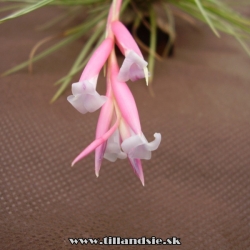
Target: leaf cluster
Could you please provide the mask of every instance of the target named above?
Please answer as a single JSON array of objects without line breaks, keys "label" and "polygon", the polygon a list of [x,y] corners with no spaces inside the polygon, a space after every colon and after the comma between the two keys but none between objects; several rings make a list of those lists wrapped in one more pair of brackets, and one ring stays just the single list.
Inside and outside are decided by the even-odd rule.
[{"label": "leaf cluster", "polygon": [[[139,45],[144,50],[148,51],[149,70],[151,73],[151,80],[152,82],[155,62],[155,58],[161,60],[162,55],[158,55],[156,51],[157,43],[157,28],[159,27],[170,36],[163,54],[167,54],[175,39],[175,26],[174,21],[175,9],[180,10],[183,18],[188,21],[192,22],[194,18],[206,23],[218,38],[221,32],[226,33],[236,38],[250,57],[250,51],[245,40],[249,38],[250,30],[250,20],[234,10],[230,5],[220,0],[147,0],[146,6],[144,0],[143,9],[141,6],[142,0],[123,0],[121,19],[127,15],[132,18],[133,27],[132,32]],[[71,82],[73,76],[81,71],[86,64],[93,51],[105,37],[105,26],[111,0],[11,0],[0,0],[5,6],[0,9],[0,12],[11,11],[15,11],[11,14],[1,19],[0,23],[25,15],[40,8],[51,5],[58,6],[62,6],[67,10],[62,15],[50,20],[40,27],[40,29],[45,29],[49,28],[62,20],[70,20],[78,16],[84,11],[86,14],[86,19],[81,23],[76,26],[66,29],[62,32],[46,38],[38,42],[31,51],[30,58],[26,61],[3,73],[3,75],[8,75],[26,67],[32,70],[32,64],[48,55],[73,42],[83,36],[90,37],[83,46],[69,72],[55,83],[58,89],[51,101],[55,101],[64,91]],[[137,29],[142,22],[150,32],[149,46],[146,46],[137,36]],[[37,54],[35,53],[39,47],[52,39],[57,41],[50,47]],[[160,7],[165,13],[164,25],[159,21],[157,10]]]}]

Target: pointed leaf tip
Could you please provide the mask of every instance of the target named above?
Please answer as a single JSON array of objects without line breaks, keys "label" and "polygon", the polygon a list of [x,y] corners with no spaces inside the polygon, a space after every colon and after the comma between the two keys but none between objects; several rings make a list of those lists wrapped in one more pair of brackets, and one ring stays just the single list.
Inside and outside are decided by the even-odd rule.
[{"label": "pointed leaf tip", "polygon": [[143,187],[145,187],[145,185],[144,180],[140,179]]}]

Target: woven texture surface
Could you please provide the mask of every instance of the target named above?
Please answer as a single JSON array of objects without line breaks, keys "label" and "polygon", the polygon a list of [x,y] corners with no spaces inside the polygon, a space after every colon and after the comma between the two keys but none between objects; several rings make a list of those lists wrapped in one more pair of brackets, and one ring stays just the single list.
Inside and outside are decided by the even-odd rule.
[{"label": "woven texture surface", "polygon": [[[67,72],[84,41],[80,40],[35,64],[33,74],[29,75],[26,69],[1,79],[0,96],[0,249],[97,249],[102,249],[102,246],[71,246],[67,238],[112,236],[131,237],[153,236],[165,238],[175,236],[181,238],[182,245],[174,248],[189,249],[250,249],[250,82],[249,59],[234,39],[224,36],[217,40],[209,29],[203,27],[194,28],[180,20],[176,23],[178,35],[174,57],[162,63],[156,63],[154,83],[155,98],[151,98],[143,81],[129,84],[137,102],[144,134],[151,141],[155,132],[160,132],[163,138],[162,143],[149,162],[144,160],[145,188],[132,172],[127,159],[112,163],[104,160],[98,180],[94,173],[94,153],[71,168],[70,163],[79,152],[93,140],[99,112],[83,115],[74,110],[66,100],[70,89],[52,106],[48,103],[56,89],[52,84]],[[32,46],[42,38],[52,34],[57,29],[39,32],[35,31],[35,26],[58,14],[59,10],[51,8],[37,12],[0,26],[0,73],[25,60]],[[105,81],[101,76],[98,85],[99,92],[105,93]],[[110,246],[109,249],[125,249],[128,247]],[[129,248],[150,249],[145,246]],[[167,246],[159,246],[158,249],[167,249]]]}]

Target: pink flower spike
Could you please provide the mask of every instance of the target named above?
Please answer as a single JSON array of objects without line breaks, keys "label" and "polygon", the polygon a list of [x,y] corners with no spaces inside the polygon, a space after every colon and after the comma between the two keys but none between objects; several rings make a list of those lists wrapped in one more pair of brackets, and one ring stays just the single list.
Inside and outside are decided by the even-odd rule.
[{"label": "pink flower spike", "polygon": [[136,105],[134,98],[126,83],[117,81],[118,67],[115,56],[113,55],[112,54],[112,58],[111,77],[111,82],[114,95],[117,103],[122,115],[126,122],[132,129],[136,134],[140,134],[141,132],[141,128],[138,111]]},{"label": "pink flower spike", "polygon": [[139,135],[133,135],[130,137],[124,140],[121,146],[124,152],[127,153],[130,158],[146,159],[147,160],[151,159],[151,151],[153,151],[157,149],[158,148],[161,141],[161,135],[160,133],[156,133],[154,134],[155,140],[149,143],[143,134]]},{"label": "pink flower spike", "polygon": [[114,21],[111,25],[113,31],[116,39],[116,42],[118,46],[121,51],[125,56],[125,59],[122,65],[118,76],[118,80],[124,82],[129,80],[135,81],[137,80],[145,77],[147,85],[148,85],[148,75],[149,75],[147,67],[148,63],[144,60],[143,56],[138,46],[130,33],[124,25],[119,21]]},{"label": "pink flower spike", "polygon": [[86,148],[75,158],[71,165],[71,166],[75,166],[73,165],[80,160],[85,157],[98,147],[100,145],[108,140],[108,139],[114,132],[117,128],[119,124],[120,120],[120,117],[118,117],[115,123],[104,135],[99,138],[95,140]]},{"label": "pink flower spike", "polygon": [[[101,136],[107,132],[110,126],[113,114],[114,108],[112,99],[109,96],[108,99],[106,103],[103,106],[100,113],[97,126],[96,133],[96,139],[100,138]],[[102,144],[95,149],[95,173],[97,177],[99,176],[99,172],[101,167],[101,165],[103,158],[106,146],[106,142]]]},{"label": "pink flower spike", "polygon": [[[111,90],[111,85],[110,81],[109,72],[108,71],[107,78],[107,94],[106,92],[107,100],[106,102],[103,106],[100,112],[96,130],[96,139],[100,138],[101,136],[107,132],[110,126],[112,120],[114,109]],[[95,173],[98,178],[99,174],[106,146],[106,142],[98,146],[95,150]]]},{"label": "pink flower spike", "polygon": [[94,53],[90,59],[83,72],[79,81],[79,82],[72,84],[72,95],[68,96],[67,100],[81,113],[84,114],[88,112],[93,112],[100,108],[106,101],[108,99],[104,96],[100,96],[96,91],[97,79],[100,71],[107,59],[112,49],[114,44],[113,39],[107,38],[102,43],[97,49]]},{"label": "pink flower spike", "polygon": [[111,23],[112,29],[112,30],[114,33],[116,40],[116,42],[119,48],[124,55],[125,55],[126,51],[131,50],[132,50],[141,57],[143,57],[141,52],[137,44],[131,34],[123,24],[119,21],[115,21]]},{"label": "pink flower spike", "polygon": [[101,44],[95,51],[91,57],[88,63],[84,69],[80,78],[80,81],[83,81],[87,79],[90,79],[99,75],[100,70],[101,70],[110,54],[114,46],[114,40],[110,38],[106,38]]}]

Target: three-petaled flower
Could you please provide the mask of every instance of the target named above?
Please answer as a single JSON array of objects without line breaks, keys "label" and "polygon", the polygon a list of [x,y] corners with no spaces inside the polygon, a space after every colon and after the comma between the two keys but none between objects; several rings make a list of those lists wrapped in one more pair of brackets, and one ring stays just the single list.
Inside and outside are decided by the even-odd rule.
[{"label": "three-petaled flower", "polygon": [[[142,53],[131,35],[124,25],[118,19],[118,15],[122,0],[114,1],[110,9],[107,25],[107,37],[94,53],[90,59],[83,72],[79,82],[72,84],[72,95],[68,97],[68,101],[81,113],[93,112],[102,106],[97,125],[95,140],[78,155],[72,163],[72,167],[78,161],[86,156],[90,153],[95,150],[95,172],[98,177],[103,158],[113,162],[119,158],[123,159],[127,158],[136,174],[144,186],[144,177],[142,168],[141,159],[149,160],[151,157],[151,152],[157,149],[161,141],[161,134],[157,133],[154,134],[155,140],[149,143],[142,132],[138,112],[134,98],[126,83],[129,79],[133,81],[145,77],[147,82],[148,74],[147,63],[144,59]],[[107,89],[106,96],[100,96],[96,91],[96,85],[98,76],[100,71],[108,58],[107,75]],[[125,56],[125,60],[119,70],[114,48],[115,42]]]}]

